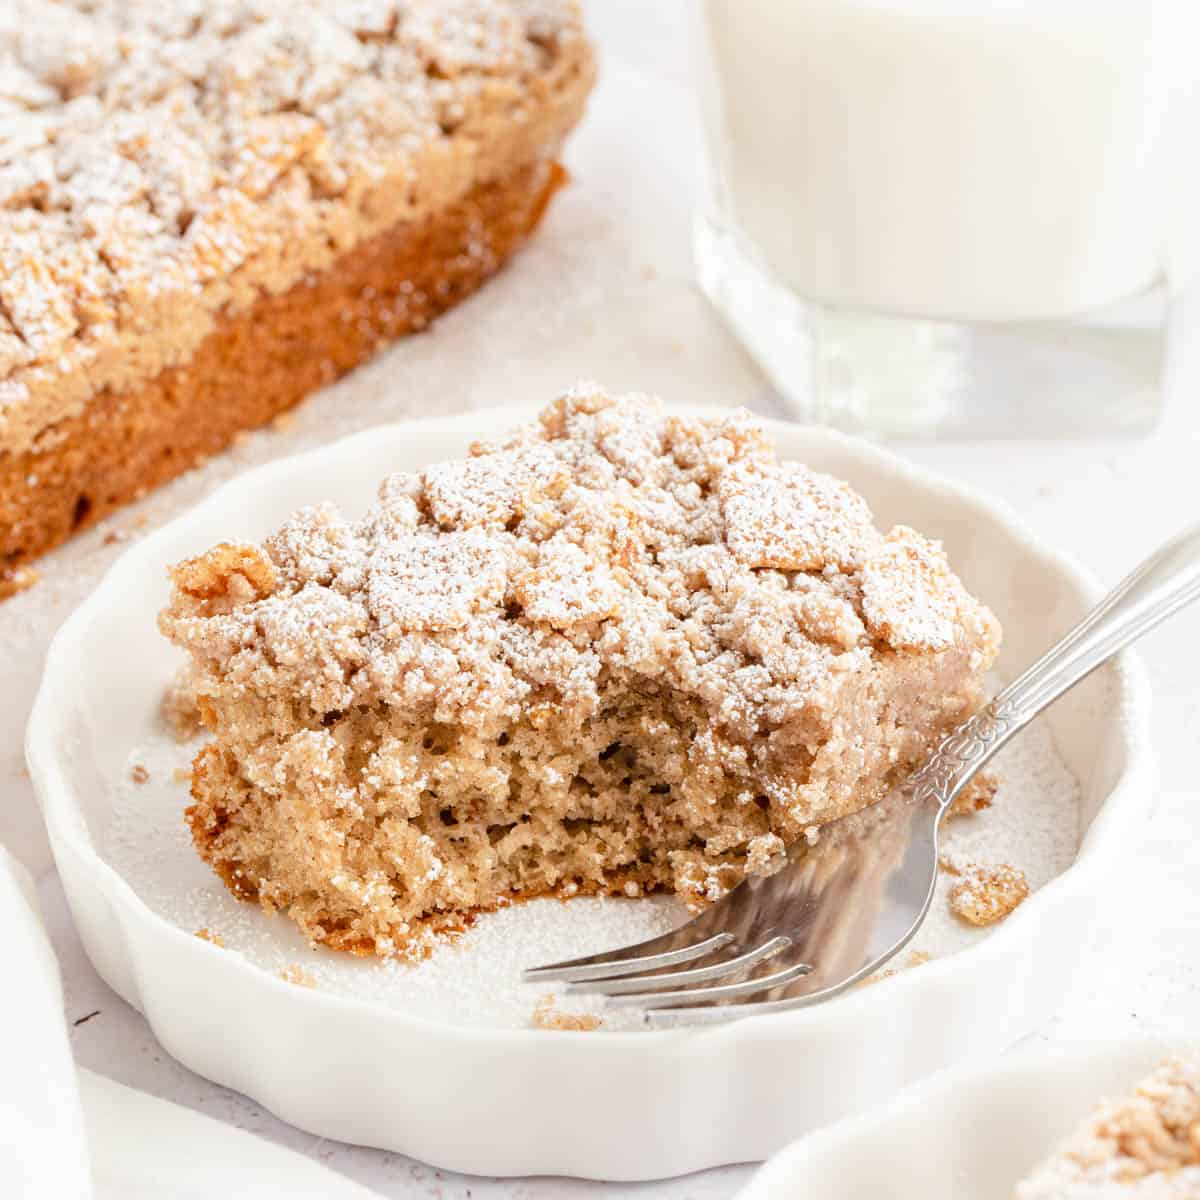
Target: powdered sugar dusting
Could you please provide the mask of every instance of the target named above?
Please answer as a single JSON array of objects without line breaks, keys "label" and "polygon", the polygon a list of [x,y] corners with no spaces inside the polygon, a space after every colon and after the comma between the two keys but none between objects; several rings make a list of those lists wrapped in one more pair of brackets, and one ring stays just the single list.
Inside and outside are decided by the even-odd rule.
[{"label": "powdered sugar dusting", "polygon": [[366,587],[367,607],[385,636],[422,630],[435,631],[460,628],[468,624],[473,613],[486,605],[493,605],[503,597],[506,581],[504,557],[497,548],[472,529],[436,537],[424,532],[405,535],[374,551]]},{"label": "powdered sugar dusting", "polygon": [[[428,959],[415,965],[389,960],[365,960],[334,951],[310,948],[291,922],[234,899],[196,854],[181,814],[189,799],[186,785],[175,776],[195,752],[196,744],[181,745],[167,730],[132,749],[128,761],[146,764],[151,779],[141,786],[125,780],[118,785],[111,826],[97,832],[100,851],[151,909],[190,935],[204,928],[224,941],[223,953],[235,953],[274,977],[295,963],[318,988],[442,1023],[486,1028],[527,1028],[554,986],[520,983],[520,969],[632,943],[664,932],[687,917],[683,905],[673,898],[538,900],[483,915],[459,939],[438,944]],[[1024,872],[1033,894],[1072,863],[1080,841],[1078,786],[1053,747],[1048,729],[1039,721],[999,756],[1000,785],[994,803],[986,811],[952,820],[947,826],[946,849],[964,863],[1009,862]],[[901,966],[956,952],[990,935],[988,929],[969,927],[953,915],[947,898],[955,876],[943,873],[931,913]],[[554,1010],[569,1016],[597,1012],[594,1001],[555,995]],[[629,1018],[607,1009],[601,1029],[631,1028]]]},{"label": "powdered sugar dusting", "polygon": [[868,628],[898,648],[916,650],[941,650],[952,644],[961,609],[970,602],[951,570],[941,545],[930,541],[905,526],[898,526],[889,533],[886,543],[865,565],[862,573],[863,609]]},{"label": "powdered sugar dusting", "polygon": [[[776,458],[773,447],[744,411],[710,422],[667,415],[658,400],[579,386],[547,408],[539,424],[512,432],[507,447],[477,446],[473,457],[384,481],[379,507],[355,523],[329,504],[301,511],[263,545],[256,570],[276,581],[246,602],[224,603],[226,589],[255,564],[227,566],[225,546],[175,570],[198,576],[161,620],[164,632],[194,656],[201,691],[219,692],[231,652],[239,651],[233,677],[267,694],[308,694],[303,675],[309,658],[345,680],[345,692],[330,707],[395,703],[417,720],[433,706],[402,689],[413,665],[438,676],[438,720],[466,720],[499,733],[538,688],[592,700],[602,681],[625,671],[637,686],[670,687],[717,711],[737,740],[754,741],[825,702],[840,679],[884,649],[940,651],[957,644],[980,666],[994,655],[998,635],[991,614],[962,587],[937,546],[902,526],[883,539],[864,500],[838,480]],[[776,746],[761,764],[799,778],[800,770]],[[570,642],[554,634],[584,625]]]},{"label": "powdered sugar dusting", "polygon": [[859,567],[880,539],[865,501],[840,480],[793,465],[765,477],[750,464],[729,472],[722,480],[720,494],[730,548],[741,561],[752,567],[807,571],[832,566],[844,571]]}]

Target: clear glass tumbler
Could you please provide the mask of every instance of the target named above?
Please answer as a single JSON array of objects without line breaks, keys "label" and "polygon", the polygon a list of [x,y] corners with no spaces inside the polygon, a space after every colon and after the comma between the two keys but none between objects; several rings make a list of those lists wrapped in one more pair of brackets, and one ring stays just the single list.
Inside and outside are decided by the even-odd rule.
[{"label": "clear glass tumbler", "polygon": [[697,0],[709,185],[694,225],[698,281],[800,418],[873,434],[1008,437],[1092,434],[1146,428],[1159,413],[1174,294],[1192,274],[1199,156],[1187,148],[1197,115],[1194,55],[1200,7],[1175,0],[752,0]]}]

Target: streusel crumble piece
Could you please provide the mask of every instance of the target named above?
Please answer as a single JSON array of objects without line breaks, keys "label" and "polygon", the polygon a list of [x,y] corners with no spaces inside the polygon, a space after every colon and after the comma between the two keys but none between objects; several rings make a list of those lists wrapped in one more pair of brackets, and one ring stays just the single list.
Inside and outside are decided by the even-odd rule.
[{"label": "streusel crumble piece", "polygon": [[951,908],[959,918],[971,925],[984,926],[994,924],[1011,914],[1028,896],[1030,888],[1023,872],[1007,863],[996,864],[971,864],[952,870],[958,877],[950,891],[949,900]]}]

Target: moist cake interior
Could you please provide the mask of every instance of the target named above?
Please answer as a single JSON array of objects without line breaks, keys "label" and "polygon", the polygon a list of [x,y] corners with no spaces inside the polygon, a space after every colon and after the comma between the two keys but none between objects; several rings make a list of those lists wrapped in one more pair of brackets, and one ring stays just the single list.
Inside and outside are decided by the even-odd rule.
[{"label": "moist cake interior", "polygon": [[548,407],[538,422],[463,459],[385,480],[376,507],[360,522],[325,504],[299,512],[264,544],[226,543],[173,569],[175,595],[161,628],[190,655],[187,681],[213,739],[196,757],[189,820],[197,848],[237,895],[289,913],[312,941],[362,953],[418,953],[432,934],[517,897],[673,890],[695,906],[719,897],[749,870],[764,870],[807,829],[868,805],[976,706],[999,639],[995,621],[953,575],[939,546],[903,526],[880,534],[864,501],[842,482],[776,458],[772,444],[743,411],[709,419],[673,415],[643,396],[614,398],[583,384]]}]

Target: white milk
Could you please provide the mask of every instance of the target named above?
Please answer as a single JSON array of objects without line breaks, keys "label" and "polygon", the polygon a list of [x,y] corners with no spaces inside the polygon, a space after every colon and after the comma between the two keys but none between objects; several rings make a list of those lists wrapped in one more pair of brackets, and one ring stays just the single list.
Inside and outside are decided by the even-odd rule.
[{"label": "white milk", "polygon": [[[779,280],[806,299],[834,306],[957,321],[1052,319],[1099,309],[1147,289],[1161,279],[1180,195],[1189,194],[1200,128],[1181,100],[1197,70],[1200,2],[1180,0],[704,0],[714,77],[711,137],[721,205]],[[1170,136],[1169,119],[1191,136]]]}]

